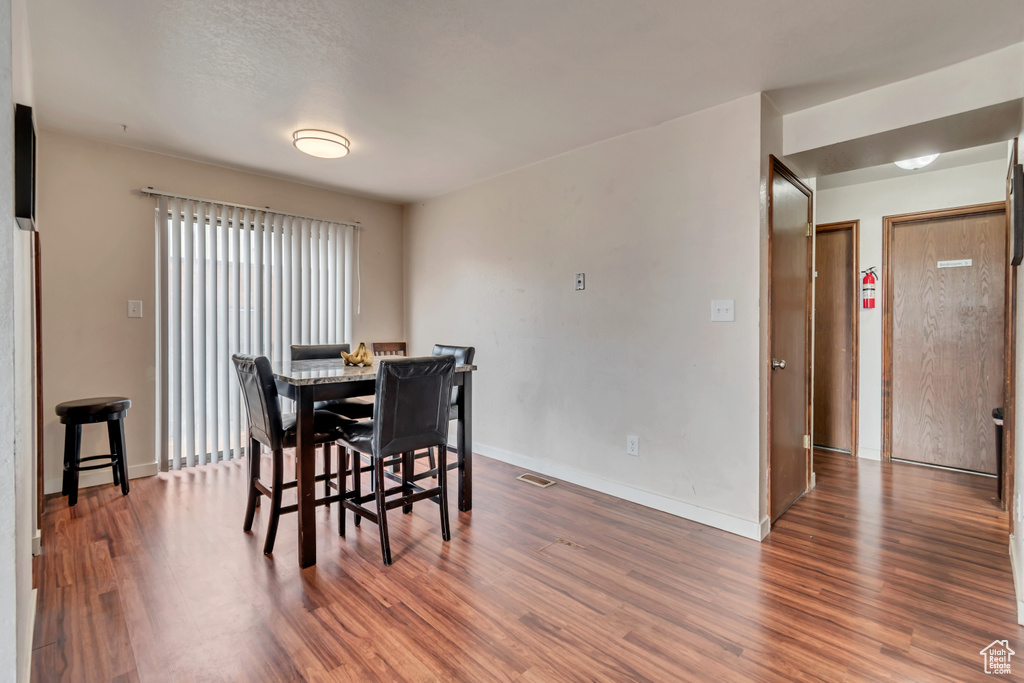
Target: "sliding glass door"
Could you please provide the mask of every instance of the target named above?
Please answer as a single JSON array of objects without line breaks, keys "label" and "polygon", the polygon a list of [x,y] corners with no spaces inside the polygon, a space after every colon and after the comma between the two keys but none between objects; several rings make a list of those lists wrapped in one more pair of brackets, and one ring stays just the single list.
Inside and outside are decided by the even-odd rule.
[{"label": "sliding glass door", "polygon": [[291,344],[343,343],[348,340],[351,323],[351,267],[354,226],[187,199],[160,197],[157,212],[161,301],[160,317],[162,462],[164,469],[175,469],[240,457],[246,448],[247,421],[230,358],[232,353],[262,354],[277,362],[288,355]]}]

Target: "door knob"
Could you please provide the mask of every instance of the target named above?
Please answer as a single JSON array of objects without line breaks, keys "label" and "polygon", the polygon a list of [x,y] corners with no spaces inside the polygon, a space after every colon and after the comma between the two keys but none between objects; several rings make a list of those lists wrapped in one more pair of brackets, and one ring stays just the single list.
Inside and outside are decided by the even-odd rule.
[{"label": "door knob", "polygon": [[781,369],[786,369],[786,360],[779,360],[772,358],[772,370]]}]

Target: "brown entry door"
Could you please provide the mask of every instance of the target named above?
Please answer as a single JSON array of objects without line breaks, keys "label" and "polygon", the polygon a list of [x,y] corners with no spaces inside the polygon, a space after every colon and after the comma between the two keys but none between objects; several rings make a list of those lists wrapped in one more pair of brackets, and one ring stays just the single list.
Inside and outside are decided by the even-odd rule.
[{"label": "brown entry door", "polygon": [[804,438],[809,432],[809,348],[810,238],[808,227],[812,219],[811,190],[772,156],[769,189],[770,290],[769,299],[771,361],[769,396],[769,516],[773,522],[807,490],[810,477],[809,449],[805,448]]},{"label": "brown entry door", "polygon": [[892,458],[995,474],[997,465],[991,411],[1003,403],[1004,338],[1005,212],[1001,209],[907,222],[893,222],[890,230],[892,294]]},{"label": "brown entry door", "polygon": [[858,297],[857,276],[857,221],[816,226],[815,250],[814,387],[813,434],[814,446],[852,453],[855,447],[856,418],[855,411],[857,334],[856,330]]}]

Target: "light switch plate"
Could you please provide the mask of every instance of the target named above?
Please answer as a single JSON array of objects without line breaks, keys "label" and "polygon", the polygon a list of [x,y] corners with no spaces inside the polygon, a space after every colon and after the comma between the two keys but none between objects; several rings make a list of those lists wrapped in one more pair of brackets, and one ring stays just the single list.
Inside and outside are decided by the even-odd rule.
[{"label": "light switch plate", "polygon": [[579,291],[585,289],[585,273],[579,273],[575,275],[575,290]]},{"label": "light switch plate", "polygon": [[735,321],[734,312],[734,300],[711,300],[711,321],[730,322]]},{"label": "light switch plate", "polygon": [[143,318],[142,309],[142,300],[128,300],[127,305],[127,316],[130,318]]}]

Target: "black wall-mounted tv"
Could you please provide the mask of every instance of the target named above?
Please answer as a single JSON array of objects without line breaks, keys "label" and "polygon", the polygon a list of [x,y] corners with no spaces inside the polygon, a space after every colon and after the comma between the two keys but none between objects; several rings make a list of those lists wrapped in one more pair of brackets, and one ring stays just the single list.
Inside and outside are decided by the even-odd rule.
[{"label": "black wall-mounted tv", "polygon": [[1010,218],[1009,222],[1010,238],[1010,265],[1019,266],[1024,258],[1024,166],[1017,164],[1011,169],[1010,182]]},{"label": "black wall-mounted tv", "polygon": [[36,141],[31,107],[16,103],[14,122],[14,179],[15,187],[14,198],[16,219],[22,230],[35,230],[35,185]]}]

